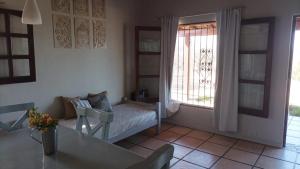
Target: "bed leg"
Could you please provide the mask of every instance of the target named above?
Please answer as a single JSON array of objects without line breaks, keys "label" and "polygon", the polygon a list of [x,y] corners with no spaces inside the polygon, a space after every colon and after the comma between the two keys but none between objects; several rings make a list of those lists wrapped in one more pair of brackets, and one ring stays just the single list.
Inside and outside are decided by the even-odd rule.
[{"label": "bed leg", "polygon": [[159,135],[160,133],[161,124],[159,123],[156,127],[156,135]]},{"label": "bed leg", "polygon": [[157,102],[156,105],[157,120],[156,133],[158,136],[160,134],[161,124],[161,103],[159,102]]}]

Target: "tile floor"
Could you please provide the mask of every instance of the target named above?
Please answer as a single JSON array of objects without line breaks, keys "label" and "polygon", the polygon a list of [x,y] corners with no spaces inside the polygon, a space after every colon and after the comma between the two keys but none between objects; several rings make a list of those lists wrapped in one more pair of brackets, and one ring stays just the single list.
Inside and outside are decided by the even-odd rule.
[{"label": "tile floor", "polygon": [[155,135],[155,129],[150,129],[117,143],[118,145],[128,149],[144,157],[148,157],[154,151],[164,144],[168,143],[174,145],[175,149],[173,158],[171,161],[171,169],[300,169],[300,153],[298,143],[300,146],[300,118],[295,118],[293,116],[289,122],[289,129],[288,136],[294,139],[288,139],[288,146],[283,149],[276,148],[242,140],[226,137],[219,135],[174,125],[167,123],[162,123],[162,131],[160,135]]},{"label": "tile floor", "polygon": [[287,132],[286,143],[286,147],[292,150],[294,150],[300,153],[300,117],[290,116],[289,115],[288,124]]}]

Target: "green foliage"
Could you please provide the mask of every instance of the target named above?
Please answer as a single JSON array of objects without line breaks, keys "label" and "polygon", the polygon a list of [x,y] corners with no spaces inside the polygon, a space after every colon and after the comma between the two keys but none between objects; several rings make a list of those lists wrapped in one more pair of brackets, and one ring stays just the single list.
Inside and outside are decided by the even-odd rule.
[{"label": "green foliage", "polygon": [[293,69],[292,74],[292,80],[295,80],[300,81],[300,63],[299,61]]},{"label": "green foliage", "polygon": [[201,102],[206,101],[211,101],[209,100],[213,99],[213,97],[203,96],[201,96],[197,99],[196,100]]},{"label": "green foliage", "polygon": [[300,117],[300,107],[298,106],[290,105],[289,108],[289,113],[291,116],[295,116]]}]

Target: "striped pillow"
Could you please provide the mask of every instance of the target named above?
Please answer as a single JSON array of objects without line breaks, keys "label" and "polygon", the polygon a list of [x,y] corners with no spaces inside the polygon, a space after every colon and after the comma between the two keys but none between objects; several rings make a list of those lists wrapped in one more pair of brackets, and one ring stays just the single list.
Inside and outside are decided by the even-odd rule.
[{"label": "striped pillow", "polygon": [[73,102],[71,103],[73,103],[75,107],[80,108],[92,108],[88,100],[84,100],[76,99],[71,101]]}]

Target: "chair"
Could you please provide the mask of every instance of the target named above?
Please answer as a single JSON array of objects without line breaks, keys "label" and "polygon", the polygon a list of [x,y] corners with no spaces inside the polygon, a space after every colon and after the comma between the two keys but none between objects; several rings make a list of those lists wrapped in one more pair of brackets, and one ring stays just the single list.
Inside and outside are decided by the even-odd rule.
[{"label": "chair", "polygon": [[[82,132],[83,124],[89,136],[94,136],[107,142],[112,143],[116,142],[131,136],[142,131],[155,126],[157,134],[159,134],[161,125],[161,119],[160,106],[161,106],[159,102],[155,104],[149,104],[138,102],[131,101],[127,101],[112,107],[114,112],[107,112],[97,109],[89,108],[85,108],[74,106],[76,111],[77,117],[76,123],[75,127],[78,131]],[[99,119],[95,124],[91,125],[91,119]],[[97,132],[101,129],[100,133]],[[66,126],[70,128],[74,128],[72,127]],[[115,135],[111,135],[112,132]],[[140,122],[143,121],[143,123]]]},{"label": "chair", "polygon": [[154,152],[152,155],[141,162],[127,168],[128,169],[169,169],[170,165],[170,160],[172,159],[174,151],[174,147],[172,145],[168,144],[166,144]]},{"label": "chair", "polygon": [[4,106],[0,106],[0,115],[3,114],[15,112],[22,111],[24,111],[20,117],[12,124],[8,124],[0,121],[0,129],[3,129],[7,131],[12,131],[18,129],[23,123],[27,118],[28,116],[28,110],[34,108],[34,103],[23,103],[25,104],[20,104]]},{"label": "chair", "polygon": [[[82,132],[82,126],[83,124],[86,126],[87,132],[89,136],[93,136],[96,132],[102,128],[103,132],[102,131],[102,136],[103,140],[107,141],[109,132],[109,126],[110,124],[113,120],[113,113],[109,112],[106,112],[99,110],[87,108],[84,108],[76,107],[77,118],[76,123],[76,130]],[[89,121],[87,117],[92,117],[100,119],[100,123],[98,124],[93,128],[90,125]]]}]

